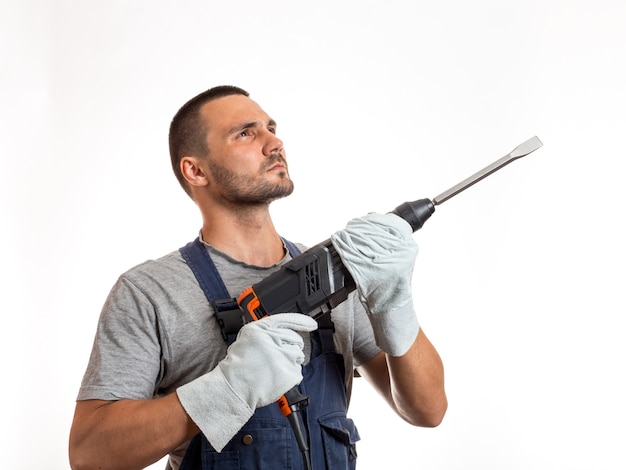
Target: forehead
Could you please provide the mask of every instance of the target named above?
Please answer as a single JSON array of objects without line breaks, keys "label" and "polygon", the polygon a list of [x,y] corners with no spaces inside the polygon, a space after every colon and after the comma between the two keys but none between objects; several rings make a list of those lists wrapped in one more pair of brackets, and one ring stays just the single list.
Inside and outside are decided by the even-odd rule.
[{"label": "forehead", "polygon": [[270,120],[269,115],[253,100],[243,95],[230,95],[212,100],[202,106],[200,112],[209,130],[224,130],[245,122],[266,122]]}]

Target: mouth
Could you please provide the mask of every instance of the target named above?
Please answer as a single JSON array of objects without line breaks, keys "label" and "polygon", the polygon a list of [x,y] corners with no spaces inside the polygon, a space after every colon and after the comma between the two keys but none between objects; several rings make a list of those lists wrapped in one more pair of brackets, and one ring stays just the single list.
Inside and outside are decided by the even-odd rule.
[{"label": "mouth", "polygon": [[281,155],[275,155],[271,156],[267,166],[268,167],[268,171],[282,171],[286,170],[286,163],[284,159]]}]

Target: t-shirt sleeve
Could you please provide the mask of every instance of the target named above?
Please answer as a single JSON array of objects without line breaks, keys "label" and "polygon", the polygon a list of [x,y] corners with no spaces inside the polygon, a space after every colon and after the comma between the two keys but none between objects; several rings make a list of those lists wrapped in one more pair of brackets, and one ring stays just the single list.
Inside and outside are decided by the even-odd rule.
[{"label": "t-shirt sleeve", "polygon": [[146,295],[126,277],[122,275],[111,291],[101,313],[90,359],[78,395],[77,400],[97,399],[107,400],[152,398],[156,394],[155,387],[160,378],[162,352],[159,332],[154,307]]}]

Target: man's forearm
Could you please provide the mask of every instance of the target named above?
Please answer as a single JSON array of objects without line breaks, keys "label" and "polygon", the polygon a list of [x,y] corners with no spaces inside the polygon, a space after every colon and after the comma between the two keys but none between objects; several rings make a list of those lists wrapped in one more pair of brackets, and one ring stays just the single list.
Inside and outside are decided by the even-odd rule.
[{"label": "man's forearm", "polygon": [[79,470],[94,468],[103,469],[141,469],[155,462],[199,432],[196,426],[188,417],[178,399],[174,393],[162,398],[146,400],[122,400],[113,402],[96,400],[78,401],[70,435],[69,455],[72,469]]},{"label": "man's forearm", "polygon": [[437,426],[442,420],[447,408],[447,400],[444,387],[444,373],[441,358],[421,329],[420,330],[415,341],[407,353],[399,357],[387,356],[387,361],[390,380],[390,398],[399,415],[413,425],[429,427]]}]

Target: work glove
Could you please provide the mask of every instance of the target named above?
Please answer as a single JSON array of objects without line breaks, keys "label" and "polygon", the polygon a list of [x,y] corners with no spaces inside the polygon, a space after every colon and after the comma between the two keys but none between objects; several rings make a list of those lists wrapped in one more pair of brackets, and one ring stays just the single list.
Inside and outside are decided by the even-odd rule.
[{"label": "work glove", "polygon": [[269,316],[243,326],[239,332],[236,341],[229,347],[226,357],[210,372],[177,389],[178,398],[187,413],[218,452],[222,449],[251,417],[257,408],[265,406],[274,402],[303,379],[301,366],[305,358],[303,350],[304,344],[302,337],[298,332],[311,332],[317,328],[317,322],[309,316],[296,313],[285,313]]},{"label": "work glove", "polygon": [[365,307],[372,325],[377,343],[383,351],[393,356],[400,356],[406,353],[415,340],[419,330],[419,326],[414,309],[411,288],[413,268],[418,248],[412,236],[412,230],[409,224],[401,218],[393,214],[384,215],[373,213],[360,218],[350,220],[345,229],[332,234],[331,240],[343,263],[355,281],[360,299]]}]

